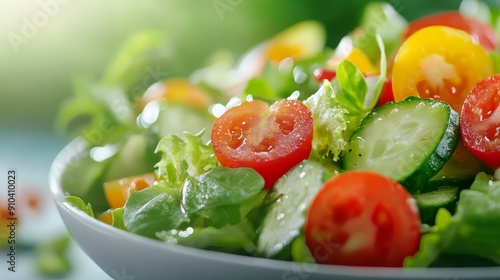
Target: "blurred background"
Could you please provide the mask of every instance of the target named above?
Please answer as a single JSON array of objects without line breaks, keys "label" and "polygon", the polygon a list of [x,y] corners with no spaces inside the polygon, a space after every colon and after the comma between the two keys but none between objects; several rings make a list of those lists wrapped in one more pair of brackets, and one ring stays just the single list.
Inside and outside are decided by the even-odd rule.
[{"label": "blurred background", "polygon": [[[7,169],[15,168],[19,175],[18,192],[32,193],[39,197],[39,205],[31,209],[34,218],[21,228],[20,236],[27,245],[20,253],[25,261],[19,264],[18,279],[36,279],[40,274],[33,259],[36,245],[64,234],[64,228],[53,208],[48,192],[47,176],[51,162],[57,153],[69,140],[55,134],[54,123],[57,111],[63,101],[72,95],[72,78],[81,74],[97,79],[105,72],[107,66],[121,45],[130,35],[143,30],[161,30],[168,40],[164,50],[155,61],[150,62],[149,69],[155,69],[163,76],[185,76],[204,64],[208,58],[218,50],[225,49],[237,56],[294,23],[309,19],[317,20],[323,24],[327,32],[327,46],[334,48],[342,37],[356,26],[364,6],[371,1],[359,0],[342,1],[324,0],[307,1],[303,0],[218,0],[204,1],[186,0],[182,1],[162,0],[129,1],[111,0],[106,1],[88,0],[44,0],[30,1],[0,0],[0,180],[4,180]],[[432,0],[388,0],[408,21],[423,15],[445,9],[458,9],[461,0],[436,1]],[[71,256],[73,272],[62,276],[68,279],[103,279],[104,275],[75,247]],[[3,252],[0,258],[0,279],[16,279],[6,272]],[[2,181],[0,199],[5,199],[6,192]]]}]

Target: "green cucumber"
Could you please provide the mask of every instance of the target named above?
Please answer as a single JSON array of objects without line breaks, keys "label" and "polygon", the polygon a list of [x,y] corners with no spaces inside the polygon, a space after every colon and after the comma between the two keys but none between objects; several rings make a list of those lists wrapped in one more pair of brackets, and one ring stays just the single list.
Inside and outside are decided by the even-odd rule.
[{"label": "green cucumber", "polygon": [[344,170],[371,170],[379,172],[400,182],[412,193],[418,193],[422,184],[426,182],[439,172],[451,156],[456,148],[459,131],[459,114],[444,102],[415,97],[409,97],[402,101],[388,103],[372,111],[362,122],[359,127],[350,138],[348,152],[344,155],[343,166]]},{"label": "green cucumber", "polygon": [[454,212],[456,204],[458,200],[459,191],[459,187],[453,186],[447,186],[431,192],[414,195],[413,196],[419,209],[420,217],[422,223],[431,224],[431,225],[435,223],[435,218],[437,213],[440,208],[445,208],[452,213]]},{"label": "green cucumber", "polygon": [[329,176],[329,172],[320,164],[312,161],[306,160],[295,167],[278,180],[270,194],[274,202],[269,208],[266,215],[263,220],[261,225],[259,238],[257,244],[257,255],[268,258],[283,259],[290,259],[292,246],[294,241],[302,232],[309,206],[316,194]]}]

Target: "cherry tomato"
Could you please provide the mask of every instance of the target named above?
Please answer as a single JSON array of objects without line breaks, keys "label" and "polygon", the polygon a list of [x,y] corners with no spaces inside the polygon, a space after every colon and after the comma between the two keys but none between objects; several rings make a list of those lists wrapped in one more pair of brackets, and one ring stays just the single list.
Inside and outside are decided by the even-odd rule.
[{"label": "cherry tomato", "polygon": [[319,69],[314,70],[313,74],[317,82],[322,82],[325,80],[331,81],[332,80],[336,77],[336,71],[334,70],[322,68],[317,68]]},{"label": "cherry tomato", "polygon": [[105,182],[103,186],[105,197],[111,209],[119,208],[124,206],[130,194],[131,189],[138,191],[143,189],[155,183],[157,178],[155,173],[147,173],[145,174],[137,175],[119,179],[111,181]]},{"label": "cherry tomato", "polygon": [[272,188],[276,180],[294,166],[309,157],[312,147],[313,122],[312,115],[305,104],[296,100],[279,100],[271,106],[260,100],[255,101],[245,102],[238,106],[231,108],[215,121],[212,129],[211,138],[215,155],[222,165],[228,167],[248,167],[257,171],[264,179],[266,188]]},{"label": "cherry tomato", "polygon": [[380,96],[377,104],[376,107],[379,107],[389,102],[394,101],[394,96],[392,86],[392,82],[390,79],[386,79]]},{"label": "cherry tomato", "polygon": [[473,154],[490,167],[495,169],[500,167],[500,73],[481,81],[474,87],[466,99],[462,109],[460,125],[462,136],[466,146]]},{"label": "cherry tomato", "polygon": [[457,11],[446,11],[426,16],[411,22],[404,34],[403,38],[407,38],[417,31],[425,27],[436,25],[442,25],[462,30],[468,33],[486,49],[492,51],[496,49],[498,41],[495,31],[492,27],[474,18],[468,17],[461,14]]},{"label": "cherry tomato", "polygon": [[200,87],[183,78],[169,78],[155,83],[148,88],[138,101],[139,108],[142,109],[148,102],[154,101],[165,100],[169,102],[184,104],[194,108],[205,108],[212,104],[213,100],[209,93]]},{"label": "cherry tomato", "polygon": [[380,174],[370,171],[348,171],[334,177],[326,182],[313,200],[306,218],[305,231],[306,244],[318,263],[327,264],[356,266],[401,267],[405,257],[413,255],[418,251],[421,234],[418,209],[415,202],[407,191],[397,182]]},{"label": "cherry tomato", "polygon": [[402,100],[409,96],[414,95],[424,98],[431,98],[447,102],[455,111],[460,112],[464,100],[474,85],[481,80],[493,74],[493,66],[490,58],[484,49],[473,41],[471,36],[463,31],[445,26],[432,26],[421,29],[408,38],[399,49],[395,58],[392,75],[393,89],[395,100]]}]

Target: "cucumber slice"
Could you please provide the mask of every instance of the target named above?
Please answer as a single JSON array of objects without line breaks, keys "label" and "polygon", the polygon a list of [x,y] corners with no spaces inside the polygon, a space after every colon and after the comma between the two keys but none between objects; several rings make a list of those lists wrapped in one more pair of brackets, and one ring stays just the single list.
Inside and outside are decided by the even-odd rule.
[{"label": "cucumber slice", "polygon": [[434,224],[436,215],[440,208],[445,208],[453,214],[457,201],[458,201],[459,187],[453,186],[447,186],[431,192],[413,195],[419,209],[421,221],[427,224]]},{"label": "cucumber slice", "polygon": [[323,186],[327,173],[322,165],[315,162],[306,160],[295,167],[284,176],[277,181],[271,194],[272,198],[275,202],[270,206],[261,226],[261,232],[257,244],[257,255],[268,258],[285,259],[290,259],[291,255],[291,248],[294,240],[301,234],[309,206],[319,189]]},{"label": "cucumber slice", "polygon": [[358,129],[351,136],[349,144],[349,152],[344,156],[343,166],[345,170],[371,170],[379,172],[400,182],[412,193],[419,193],[421,185],[438,173],[452,155],[457,143],[459,131],[459,115],[450,106],[443,102],[415,97],[409,97],[402,101],[389,103],[371,112],[363,121]]}]

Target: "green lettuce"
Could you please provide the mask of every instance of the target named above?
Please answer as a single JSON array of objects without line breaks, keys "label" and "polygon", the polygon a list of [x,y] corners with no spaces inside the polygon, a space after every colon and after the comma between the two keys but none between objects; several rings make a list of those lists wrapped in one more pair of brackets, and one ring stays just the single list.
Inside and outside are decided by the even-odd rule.
[{"label": "green lettuce", "polygon": [[156,153],[162,153],[162,159],[156,164],[158,176],[158,178],[174,184],[179,183],[183,184],[185,179],[189,176],[198,175],[206,172],[219,164],[213,152],[212,145],[203,143],[202,137],[202,132],[196,135],[186,133],[182,137],[176,134],[172,134],[161,139],[156,149]]},{"label": "green lettuce", "polygon": [[235,253],[248,254],[252,253],[255,249],[256,246],[253,240],[256,238],[256,233],[251,223],[247,220],[235,225],[229,224],[219,228],[211,227],[189,227],[184,230],[175,230],[158,232],[157,237],[168,244],[175,245],[177,244],[191,247],[200,248],[213,249],[218,251]]},{"label": "green lettuce", "polygon": [[132,191],[132,192],[124,207],[123,214],[123,221],[126,228],[131,232],[151,238],[155,238],[155,234],[160,231],[179,228],[190,220],[187,215],[180,206],[181,196],[181,191],[177,188],[173,187],[168,182],[162,181],[159,184],[153,185],[140,191]]},{"label": "green lettuce", "polygon": [[376,105],[383,88],[386,77],[386,70],[387,66],[386,61],[384,44],[380,36],[376,36],[379,47],[381,60],[380,63],[380,75],[372,77],[365,78],[361,72],[354,64],[349,61],[345,60],[340,63],[336,72],[336,78],[331,82],[325,81],[322,87],[314,94],[308,98],[305,102],[312,114],[314,122],[313,147],[315,153],[321,156],[332,157],[336,162],[346,149],[351,134],[356,130],[363,119]]},{"label": "green lettuce", "polygon": [[132,191],[123,209],[123,214],[113,212],[117,227],[148,237],[163,240],[171,244],[181,244],[201,248],[216,248],[221,251],[248,253],[255,247],[257,215],[264,200],[264,180],[255,170],[247,168],[229,168],[220,166],[209,143],[204,143],[201,133],[196,135],[188,134],[181,135],[173,134],[161,139],[156,150],[162,154],[161,160],[156,164],[159,182],[140,191]]},{"label": "green lettuce", "polygon": [[[500,181],[496,181],[484,172],[478,174],[470,188],[462,191],[453,217],[446,209],[440,209],[436,218],[436,224],[421,239],[420,249],[414,256],[406,258],[404,266],[408,267],[449,266],[458,260],[462,260],[461,265],[474,264],[475,266],[484,265],[500,265],[500,245],[498,241],[500,234]],[[464,263],[464,259],[469,260]]]},{"label": "green lettuce", "polygon": [[387,56],[391,55],[399,46],[403,32],[406,30],[408,23],[406,19],[397,12],[402,7],[382,2],[374,2],[368,4],[365,8],[358,28],[346,36],[353,41],[353,45],[364,52],[370,59],[374,63],[378,63],[381,59],[381,54],[378,47],[377,36],[378,34],[384,43],[385,47],[384,54]]}]

